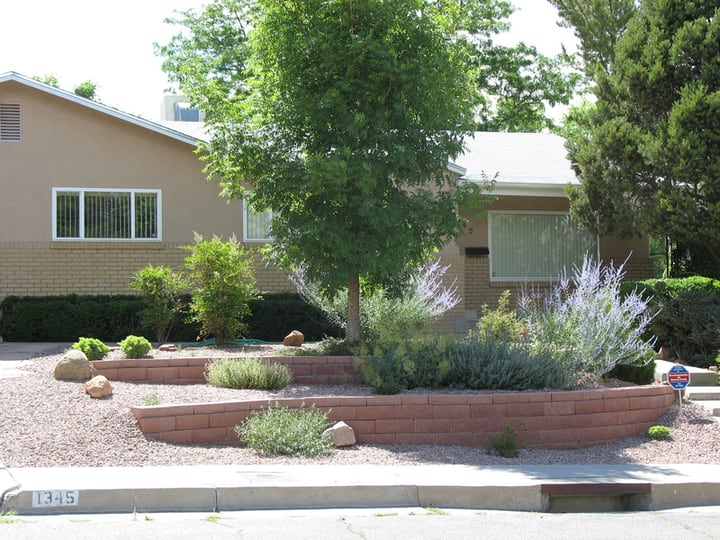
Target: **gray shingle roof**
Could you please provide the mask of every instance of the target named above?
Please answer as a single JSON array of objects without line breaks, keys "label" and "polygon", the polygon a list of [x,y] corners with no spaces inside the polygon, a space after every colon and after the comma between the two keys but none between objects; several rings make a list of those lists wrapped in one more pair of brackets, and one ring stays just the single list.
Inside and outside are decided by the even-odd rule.
[{"label": "gray shingle roof", "polygon": [[484,174],[491,179],[497,174],[494,193],[501,195],[522,195],[551,196],[564,193],[564,187],[570,183],[574,184],[578,183],[567,156],[563,138],[551,133],[526,133],[476,132],[472,138],[467,138],[465,142],[466,152],[453,162],[466,170],[463,178],[469,181],[481,182]]}]

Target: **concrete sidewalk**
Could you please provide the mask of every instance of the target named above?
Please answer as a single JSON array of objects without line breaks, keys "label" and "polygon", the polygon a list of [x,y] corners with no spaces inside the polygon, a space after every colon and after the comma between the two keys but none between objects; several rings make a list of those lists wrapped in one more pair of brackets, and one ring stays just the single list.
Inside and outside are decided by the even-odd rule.
[{"label": "concrete sidewalk", "polygon": [[203,511],[212,512],[257,509],[377,507],[424,507],[490,509],[543,512],[556,511],[650,510],[694,506],[720,505],[720,465],[541,465],[500,467],[456,465],[398,466],[356,465],[349,466],[314,465],[238,466],[51,468],[0,468],[1,513],[36,514],[113,513],[184,511]]}]

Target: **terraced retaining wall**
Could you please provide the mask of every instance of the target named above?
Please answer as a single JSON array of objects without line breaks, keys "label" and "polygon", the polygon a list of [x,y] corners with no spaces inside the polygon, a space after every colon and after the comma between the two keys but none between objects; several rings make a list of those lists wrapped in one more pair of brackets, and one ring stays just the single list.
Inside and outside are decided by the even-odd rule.
[{"label": "terraced retaining wall", "polygon": [[578,448],[600,444],[642,432],[655,422],[675,400],[676,392],[668,385],[646,386],[570,391],[457,394],[419,394],[411,393],[386,396],[321,397],[297,399],[262,400],[133,407],[133,412],[143,433],[151,438],[171,443],[194,444],[238,444],[234,428],[253,412],[276,402],[292,407],[315,406],[328,412],[332,421],[343,420],[353,428],[359,443],[457,445],[485,447],[490,437],[501,432],[510,424],[515,429],[519,446],[529,448]]},{"label": "terraced retaining wall", "polygon": [[[212,359],[206,357],[202,358],[188,357],[190,358],[104,360],[91,362],[93,374],[103,375],[112,381],[138,382],[161,384],[205,384],[204,372],[206,364]],[[341,384],[359,382],[353,356],[280,356],[278,357],[260,357],[266,360],[282,363],[288,366],[293,375],[293,384]]]}]

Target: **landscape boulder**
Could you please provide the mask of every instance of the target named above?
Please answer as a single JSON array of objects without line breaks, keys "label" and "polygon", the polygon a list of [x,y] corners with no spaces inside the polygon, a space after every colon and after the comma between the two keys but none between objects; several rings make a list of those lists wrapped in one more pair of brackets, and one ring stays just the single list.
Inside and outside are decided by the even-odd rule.
[{"label": "landscape boulder", "polygon": [[101,398],[109,396],[112,394],[112,387],[110,382],[104,375],[97,375],[84,384],[85,392],[93,398]]},{"label": "landscape boulder", "polygon": [[163,344],[159,346],[158,350],[168,352],[173,352],[177,351],[177,346],[174,344]]},{"label": "landscape boulder", "polygon": [[336,447],[344,447],[356,444],[356,437],[353,429],[343,421],[339,421],[334,425],[324,431],[323,434],[329,437],[330,439]]},{"label": "landscape boulder", "polygon": [[91,370],[90,363],[86,356],[82,351],[75,349],[69,349],[58,362],[54,369],[54,378],[60,380],[66,380],[83,381],[91,378]]},{"label": "landscape boulder", "polygon": [[292,332],[285,337],[283,341],[283,345],[286,346],[299,347],[303,345],[304,341],[304,336],[301,332],[297,330],[293,330]]}]

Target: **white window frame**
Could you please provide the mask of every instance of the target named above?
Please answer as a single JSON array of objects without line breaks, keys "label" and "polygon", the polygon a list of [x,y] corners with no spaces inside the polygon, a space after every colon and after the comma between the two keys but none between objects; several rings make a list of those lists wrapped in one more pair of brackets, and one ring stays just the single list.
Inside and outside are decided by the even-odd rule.
[{"label": "white window frame", "polygon": [[[548,215],[569,216],[569,212],[557,211],[534,211],[512,210],[505,211],[499,210],[488,212],[488,240],[490,264],[489,270],[490,274],[490,282],[551,282],[556,280],[561,276],[501,276],[495,275],[493,252],[497,250],[493,243],[493,216],[513,214],[520,215]],[[593,235],[595,243],[595,250],[593,256],[599,259],[599,236]],[[573,268],[564,268],[567,273],[571,272]]]},{"label": "white window frame", "polygon": [[[274,241],[272,234],[269,234],[267,238],[252,238],[248,236],[248,218],[250,213],[257,214],[259,213],[253,211],[249,206],[247,199],[243,199],[243,243],[269,243]],[[273,216],[274,214],[272,210],[261,212],[267,214],[268,229],[270,232]]]},{"label": "white window frame", "polygon": [[[71,242],[162,242],[162,191],[158,189],[98,188],[52,187],[52,241]],[[131,233],[129,238],[85,238],[84,207],[84,196],[85,192],[100,193],[130,193],[130,223]],[[79,198],[79,237],[57,237],[57,198],[59,193],[77,193]],[[156,195],[157,206],[156,219],[157,236],[152,238],[135,238],[135,195],[140,193],[151,193]]]}]

